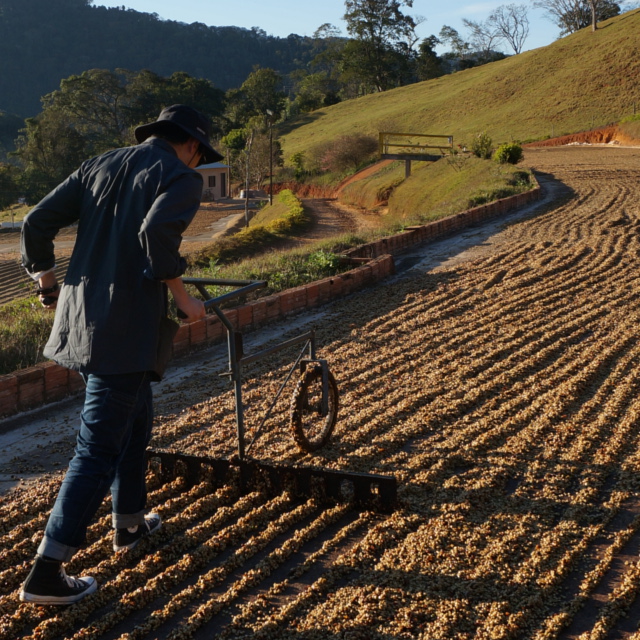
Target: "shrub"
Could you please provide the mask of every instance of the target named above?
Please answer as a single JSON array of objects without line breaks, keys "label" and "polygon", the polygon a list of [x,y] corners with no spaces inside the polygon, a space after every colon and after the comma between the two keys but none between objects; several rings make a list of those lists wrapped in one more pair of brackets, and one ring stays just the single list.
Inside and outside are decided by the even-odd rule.
[{"label": "shrub", "polygon": [[298,254],[284,255],[276,264],[276,268],[271,271],[267,277],[270,289],[277,291],[295,287],[339,273],[344,268],[340,256],[323,250],[318,250],[308,254]]},{"label": "shrub", "polygon": [[362,134],[354,134],[341,136],[332,141],[323,151],[321,159],[321,163],[323,171],[341,172],[350,171],[354,171],[367,162],[370,161],[378,149],[378,142],[375,137]]},{"label": "shrub", "polygon": [[512,164],[516,164],[522,160],[523,156],[523,151],[521,145],[517,143],[504,143],[498,147],[493,156],[494,161],[500,164],[504,164],[508,163]]},{"label": "shrub", "polygon": [[506,181],[508,185],[518,187],[524,190],[529,190],[532,186],[532,175],[530,171],[524,170],[516,170],[508,177]]},{"label": "shrub", "polygon": [[483,159],[487,159],[491,158],[492,150],[492,139],[488,134],[483,132],[474,136],[471,146],[472,153],[477,157]]},{"label": "shrub", "polygon": [[472,208],[491,202],[514,195],[514,190],[506,187],[487,190],[483,190],[471,196],[468,201],[468,208]]},{"label": "shrub", "polygon": [[305,164],[305,160],[306,160],[304,152],[297,152],[292,155],[290,159],[291,163],[295,169],[295,179],[300,180],[306,175]]}]

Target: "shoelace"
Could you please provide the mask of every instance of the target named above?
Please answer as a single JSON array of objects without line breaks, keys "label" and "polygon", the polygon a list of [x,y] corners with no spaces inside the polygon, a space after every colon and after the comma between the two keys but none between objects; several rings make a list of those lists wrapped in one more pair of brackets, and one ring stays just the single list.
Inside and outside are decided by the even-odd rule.
[{"label": "shoelace", "polygon": [[65,569],[61,567],[60,574],[67,584],[69,588],[75,589],[85,587],[84,583],[80,580],[67,575]]}]

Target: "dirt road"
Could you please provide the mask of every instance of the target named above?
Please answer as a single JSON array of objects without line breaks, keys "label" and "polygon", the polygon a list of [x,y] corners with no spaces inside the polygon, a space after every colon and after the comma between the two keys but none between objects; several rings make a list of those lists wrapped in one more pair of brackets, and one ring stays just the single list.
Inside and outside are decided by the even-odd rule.
[{"label": "dirt road", "polygon": [[[316,323],[321,346],[340,385],[341,415],[331,444],[314,457],[299,453],[287,428],[287,401],[281,402],[251,454],[263,460],[396,475],[400,485],[399,503],[392,514],[373,513],[346,506],[331,507],[254,493],[239,499],[231,487],[215,488],[205,483],[191,489],[153,477],[150,504],[167,522],[161,538],[124,558],[111,554],[108,505],[90,532],[89,546],[80,552],[69,569],[97,576],[102,588],[78,610],[53,611],[17,605],[16,593],[35,547],[57,478],[26,489],[20,499],[0,501],[0,521],[5,525],[0,563],[5,596],[0,596],[0,638],[283,638],[370,638],[468,640],[473,638],[638,640],[640,619],[640,432],[640,340],[640,149],[576,147],[529,151],[526,157],[555,199],[513,217],[505,228],[475,229],[407,256],[401,273],[380,287],[360,292],[308,316],[300,316],[248,341],[249,351],[259,341]],[[224,457],[234,452],[234,426],[229,383],[217,377],[225,355],[219,347],[184,362],[158,390],[158,417],[153,446]],[[283,363],[273,358],[248,373],[245,394],[249,435],[282,379]],[[6,462],[15,474],[26,473],[32,461],[27,453]],[[41,416],[41,430],[57,421],[70,429],[70,408],[65,417]]]}]

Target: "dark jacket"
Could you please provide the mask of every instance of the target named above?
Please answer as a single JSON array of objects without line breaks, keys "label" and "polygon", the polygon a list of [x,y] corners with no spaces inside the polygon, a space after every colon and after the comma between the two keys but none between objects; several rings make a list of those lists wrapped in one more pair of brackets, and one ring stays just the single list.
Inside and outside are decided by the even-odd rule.
[{"label": "dark jacket", "polygon": [[157,351],[160,320],[166,312],[166,285],[160,281],[182,276],[186,265],[179,252],[182,235],[197,211],[202,193],[202,177],[180,161],[171,145],[159,139],[152,139],[140,145],[113,151],[87,161],[63,183],[43,199],[26,217],[23,224],[22,245],[23,264],[30,273],[37,273],[52,268],[55,262],[53,241],[60,228],[78,222],[77,237],[57,306],[52,332],[44,351],[45,356],[68,368],[95,374],[113,374],[154,370]]}]

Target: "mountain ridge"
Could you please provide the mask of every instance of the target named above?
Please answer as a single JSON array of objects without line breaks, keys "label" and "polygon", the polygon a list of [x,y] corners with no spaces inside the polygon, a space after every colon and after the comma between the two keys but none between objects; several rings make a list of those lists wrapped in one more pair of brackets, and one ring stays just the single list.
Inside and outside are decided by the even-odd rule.
[{"label": "mountain ridge", "polygon": [[166,77],[179,70],[195,77],[208,79],[217,87],[223,90],[240,86],[256,65],[272,68],[284,75],[307,64],[323,47],[323,40],[292,34],[286,38],[271,36],[260,30],[229,26],[209,26],[199,23],[188,24],[159,18],[154,14],[91,5],[89,0],[0,0],[0,59],[3,65],[3,72],[0,77],[0,111],[27,117],[36,115],[40,110],[40,97],[59,88],[60,80],[93,68],[115,70],[119,68],[137,71],[147,69]]}]

